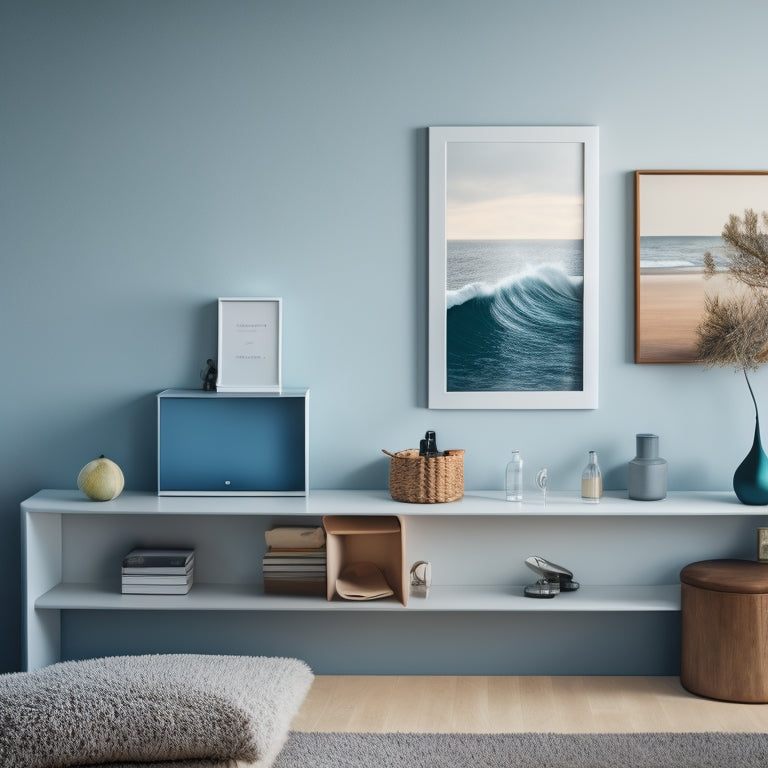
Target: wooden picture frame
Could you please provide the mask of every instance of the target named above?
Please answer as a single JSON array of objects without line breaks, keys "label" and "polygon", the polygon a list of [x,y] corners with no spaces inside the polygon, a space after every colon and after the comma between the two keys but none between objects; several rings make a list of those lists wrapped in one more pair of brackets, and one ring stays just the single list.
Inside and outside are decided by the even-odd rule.
[{"label": "wooden picture frame", "polygon": [[428,408],[507,409],[597,409],[598,391],[598,128],[594,126],[568,127],[429,127],[429,343]]},{"label": "wooden picture frame", "polygon": [[[724,295],[734,289],[722,269],[727,262],[727,245],[721,234],[731,215],[743,217],[746,210],[768,211],[768,171],[638,170],[635,174],[635,363],[696,363],[698,359],[696,329],[704,314],[706,295]],[[705,275],[705,253],[711,253],[718,272],[711,278]]]}]

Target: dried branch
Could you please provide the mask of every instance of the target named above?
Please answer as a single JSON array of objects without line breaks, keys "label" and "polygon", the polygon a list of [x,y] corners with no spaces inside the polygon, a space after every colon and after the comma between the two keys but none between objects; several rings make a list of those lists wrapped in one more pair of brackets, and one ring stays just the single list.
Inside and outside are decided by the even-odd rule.
[{"label": "dried branch", "polygon": [[[722,232],[722,237],[728,246],[727,255],[730,261],[729,270],[737,280],[753,288],[768,288],[768,213],[762,212],[762,229],[760,225],[758,215],[753,209],[746,209],[743,220],[732,213]],[[705,262],[705,269],[710,270]]]},{"label": "dried branch", "polygon": [[768,360],[768,295],[762,291],[754,291],[742,296],[725,298],[707,296],[705,300],[705,315],[697,328],[698,342],[698,359],[708,367],[722,367],[731,365],[738,369],[755,370]]}]

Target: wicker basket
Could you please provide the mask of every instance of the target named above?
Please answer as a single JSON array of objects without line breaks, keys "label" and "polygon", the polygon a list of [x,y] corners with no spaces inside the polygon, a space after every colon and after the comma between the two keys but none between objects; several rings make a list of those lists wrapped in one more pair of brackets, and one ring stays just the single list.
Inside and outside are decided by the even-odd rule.
[{"label": "wicker basket", "polygon": [[411,503],[439,503],[455,501],[461,499],[464,493],[464,450],[452,450],[441,456],[428,458],[419,455],[419,450],[409,449],[394,454],[384,450],[391,458],[390,467],[390,494],[394,500]]}]

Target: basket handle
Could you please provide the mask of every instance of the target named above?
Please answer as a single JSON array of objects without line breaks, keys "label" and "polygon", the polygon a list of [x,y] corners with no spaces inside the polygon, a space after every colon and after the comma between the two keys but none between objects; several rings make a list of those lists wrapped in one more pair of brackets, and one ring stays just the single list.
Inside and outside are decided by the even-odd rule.
[{"label": "basket handle", "polygon": [[382,452],[387,455],[393,458],[397,458],[396,455],[385,449],[382,449]]}]

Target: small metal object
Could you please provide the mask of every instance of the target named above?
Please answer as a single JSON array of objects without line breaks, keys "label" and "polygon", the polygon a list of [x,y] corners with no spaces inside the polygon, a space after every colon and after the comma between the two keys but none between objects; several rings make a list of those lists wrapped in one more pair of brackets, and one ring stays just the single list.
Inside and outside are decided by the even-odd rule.
[{"label": "small metal object", "polygon": [[410,595],[427,598],[431,584],[431,564],[427,561],[417,561],[412,566],[410,570]]},{"label": "small metal object", "polygon": [[524,593],[525,597],[540,598],[553,598],[560,593],[559,583],[555,582],[548,582],[541,580],[533,584],[525,586]]},{"label": "small metal object", "polygon": [[551,562],[539,556],[531,556],[525,559],[526,565],[541,577],[535,584],[526,586],[524,590],[525,596],[535,598],[551,598],[562,592],[576,591],[579,587],[579,583],[573,580],[573,573],[567,569]]},{"label": "small metal object", "polygon": [[547,498],[547,494],[548,472],[547,468],[543,468],[539,470],[536,476],[536,482],[537,486],[541,489],[543,496],[544,505],[546,506]]}]

